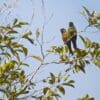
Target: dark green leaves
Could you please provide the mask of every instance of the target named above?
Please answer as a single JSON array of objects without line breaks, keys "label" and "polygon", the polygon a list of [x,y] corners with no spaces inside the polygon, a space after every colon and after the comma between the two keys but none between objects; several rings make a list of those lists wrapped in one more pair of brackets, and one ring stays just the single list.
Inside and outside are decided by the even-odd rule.
[{"label": "dark green leaves", "polygon": [[50,73],[51,80],[50,78],[49,82],[50,84],[54,84],[56,79],[54,74],[52,73]]},{"label": "dark green leaves", "polygon": [[78,74],[79,71],[81,71],[85,73],[85,70],[83,66],[79,65],[75,65],[75,70]]},{"label": "dark green leaves", "polygon": [[57,86],[57,87],[60,93],[61,92],[64,96],[65,94],[65,89],[61,86]]},{"label": "dark green leaves", "polygon": [[28,49],[24,47],[22,47],[24,55],[27,56],[28,52]]},{"label": "dark green leaves", "polygon": [[28,23],[26,22],[19,22],[19,25],[22,25],[20,26],[24,25],[28,25]]},{"label": "dark green leaves", "polygon": [[13,22],[13,28],[20,28],[25,25],[28,25],[28,23],[23,21],[24,22],[21,21],[20,23],[16,17]]},{"label": "dark green leaves", "polygon": [[72,80],[69,81],[65,83],[63,83],[63,85],[73,87],[74,89],[74,85],[72,85],[76,82]]},{"label": "dark green leaves", "polygon": [[91,15],[88,9],[84,6],[83,7],[87,15],[90,16]]},{"label": "dark green leaves", "polygon": [[89,38],[83,38],[80,34],[80,37],[84,44],[86,48],[89,48],[91,46],[91,42]]},{"label": "dark green leaves", "polygon": [[19,32],[13,30],[12,31],[8,31],[8,34],[14,34]]},{"label": "dark green leaves", "polygon": [[30,31],[25,33],[24,33],[22,37],[22,38],[26,39],[32,44],[34,44],[34,39],[29,36],[32,36],[32,32]]},{"label": "dark green leaves", "polygon": [[18,19],[16,17],[13,22],[13,26],[14,24],[15,26],[18,21]]}]

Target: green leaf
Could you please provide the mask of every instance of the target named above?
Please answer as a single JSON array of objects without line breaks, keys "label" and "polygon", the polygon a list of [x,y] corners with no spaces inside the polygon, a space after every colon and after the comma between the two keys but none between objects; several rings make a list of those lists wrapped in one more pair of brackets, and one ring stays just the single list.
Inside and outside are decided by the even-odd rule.
[{"label": "green leaf", "polygon": [[68,86],[75,88],[73,84],[76,82],[73,80],[71,80],[66,83],[63,83],[63,85]]},{"label": "green leaf", "polygon": [[17,31],[13,30],[12,31],[8,31],[8,34],[12,34],[19,33]]},{"label": "green leaf", "polygon": [[19,19],[15,18],[13,24],[14,25],[19,21],[17,20]]},{"label": "green leaf", "polygon": [[30,31],[25,33],[24,33],[22,37],[22,38],[26,38],[31,35],[32,35],[32,32]]},{"label": "green leaf", "polygon": [[83,60],[79,60],[80,66],[83,68],[85,68],[85,61]]},{"label": "green leaf", "polygon": [[59,73],[58,76],[58,82],[62,81],[61,80],[61,73]]},{"label": "green leaf", "polygon": [[78,73],[80,70],[80,65],[75,65],[75,71]]},{"label": "green leaf", "polygon": [[38,27],[36,30],[36,37],[37,39],[40,35],[40,32]]},{"label": "green leaf", "polygon": [[86,65],[87,64],[90,64],[90,61],[89,60],[85,60]]},{"label": "green leaf", "polygon": [[90,97],[88,94],[82,97],[79,97],[78,100],[95,100],[94,97]]},{"label": "green leaf", "polygon": [[24,47],[22,47],[23,51],[23,52],[25,55],[26,57],[28,53],[28,49]]},{"label": "green leaf", "polygon": [[45,99],[44,100],[46,100],[48,97],[49,99],[51,95],[52,97],[52,91],[49,89],[48,88],[46,95],[45,94]]},{"label": "green leaf", "polygon": [[100,59],[95,59],[93,62],[94,64],[100,68]]},{"label": "green leaf", "polygon": [[13,42],[12,44],[13,48],[17,48],[22,47],[24,46],[22,44],[17,42]]},{"label": "green leaf", "polygon": [[41,62],[44,60],[39,56],[34,55],[32,56],[31,57]]},{"label": "green leaf", "polygon": [[50,84],[54,84],[55,82],[55,75],[52,73],[50,73],[52,83]]},{"label": "green leaf", "polygon": [[12,27],[16,28],[20,28],[23,27],[19,24],[17,24]]},{"label": "green leaf", "polygon": [[90,12],[89,11],[84,5],[83,8],[89,17],[90,16],[91,16]]},{"label": "green leaf", "polygon": [[100,27],[100,22],[97,22],[95,25],[95,27]]},{"label": "green leaf", "polygon": [[26,22],[19,22],[19,25],[28,25],[28,23]]},{"label": "green leaf", "polygon": [[68,86],[75,88],[75,86],[73,84],[63,83],[63,85]]},{"label": "green leaf", "polygon": [[27,37],[26,39],[32,44],[34,44],[34,39]]},{"label": "green leaf", "polygon": [[88,48],[91,46],[91,42],[90,39],[86,38],[85,47]]},{"label": "green leaf", "polygon": [[43,89],[44,96],[46,94],[49,89],[50,91],[50,88],[46,87],[44,88]]},{"label": "green leaf", "polygon": [[86,42],[84,38],[82,37],[84,36],[79,35],[79,36],[85,45]]},{"label": "green leaf", "polygon": [[21,37],[27,39],[30,43],[34,44],[34,39],[33,39],[28,36],[32,35],[32,32],[30,31],[25,33],[23,33],[25,34]]},{"label": "green leaf", "polygon": [[76,72],[79,72],[80,70],[85,73],[85,70],[83,66],[81,65],[75,65],[75,68]]},{"label": "green leaf", "polygon": [[60,93],[61,92],[64,96],[65,94],[65,89],[61,86],[57,86],[57,87]]},{"label": "green leaf", "polygon": [[10,49],[12,54],[16,57],[19,62],[20,60],[20,59],[19,55],[16,51],[11,48]]},{"label": "green leaf", "polygon": [[11,57],[10,53],[6,52],[1,53],[0,55],[4,55],[5,57],[10,58]]},{"label": "green leaf", "polygon": [[0,26],[0,28],[1,28],[7,31],[11,30],[12,29],[9,25],[7,26]]},{"label": "green leaf", "polygon": [[73,80],[71,80],[66,83],[71,84],[75,83],[75,81]]},{"label": "green leaf", "polygon": [[2,42],[3,38],[2,34],[1,36],[0,34],[0,44]]},{"label": "green leaf", "polygon": [[48,81],[45,79],[42,80],[44,83]]},{"label": "green leaf", "polygon": [[64,81],[68,80],[70,76],[71,75],[67,75],[64,77]]},{"label": "green leaf", "polygon": [[25,63],[20,64],[23,66],[25,66],[29,67],[29,65]]}]

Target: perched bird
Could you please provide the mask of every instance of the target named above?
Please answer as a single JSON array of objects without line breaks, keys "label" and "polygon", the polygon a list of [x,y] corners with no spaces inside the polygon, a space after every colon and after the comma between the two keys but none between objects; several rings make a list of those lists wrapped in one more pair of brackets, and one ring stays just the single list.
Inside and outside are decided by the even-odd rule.
[{"label": "perched bird", "polygon": [[77,49],[77,31],[75,26],[73,22],[69,22],[68,33],[70,36],[70,40],[72,43],[75,50]]},{"label": "perched bird", "polygon": [[65,45],[67,45],[71,54],[73,55],[73,53],[71,47],[70,34],[69,35],[65,28],[61,28],[60,31],[62,35],[62,39]]}]

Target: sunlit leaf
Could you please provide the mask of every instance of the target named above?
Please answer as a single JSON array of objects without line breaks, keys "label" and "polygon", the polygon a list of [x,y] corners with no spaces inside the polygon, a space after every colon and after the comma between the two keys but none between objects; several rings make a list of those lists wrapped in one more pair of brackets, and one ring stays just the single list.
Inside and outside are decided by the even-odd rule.
[{"label": "sunlit leaf", "polygon": [[50,88],[46,87],[44,88],[43,89],[43,93],[46,94],[49,89],[50,91]]},{"label": "sunlit leaf", "polygon": [[95,59],[93,62],[94,64],[100,68],[100,59]]},{"label": "sunlit leaf", "polygon": [[4,74],[3,73],[3,69],[0,65],[0,75]]},{"label": "sunlit leaf", "polygon": [[61,80],[61,73],[59,73],[58,76],[58,82],[62,81]]},{"label": "sunlit leaf", "polygon": [[32,35],[32,32],[30,31],[25,33],[24,33],[22,37],[22,38],[26,38],[31,35]]},{"label": "sunlit leaf", "polygon": [[41,62],[44,60],[39,56],[34,55],[32,56],[31,57]]},{"label": "sunlit leaf", "polygon": [[51,80],[52,83],[50,84],[54,84],[55,82],[55,75],[52,73],[50,73],[51,79]]},{"label": "sunlit leaf", "polygon": [[93,96],[92,98],[91,96],[87,94],[88,95],[82,96],[84,97],[79,97],[78,100],[95,100]]},{"label": "sunlit leaf", "polygon": [[17,42],[13,42],[12,44],[13,48],[17,48],[22,47],[24,46],[22,44]]},{"label": "sunlit leaf", "polygon": [[26,57],[28,53],[28,49],[24,47],[21,48],[23,48],[23,52],[25,55]]},{"label": "sunlit leaf", "polygon": [[91,46],[91,42],[90,39],[86,38],[85,47],[88,48]]}]

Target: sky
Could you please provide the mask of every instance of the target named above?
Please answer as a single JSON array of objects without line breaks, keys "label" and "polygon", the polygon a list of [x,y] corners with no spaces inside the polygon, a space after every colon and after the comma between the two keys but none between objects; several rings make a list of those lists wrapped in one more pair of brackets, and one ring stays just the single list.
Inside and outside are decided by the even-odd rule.
[{"label": "sky", "polygon": [[[61,35],[59,29],[63,27],[66,28],[68,27],[68,22],[73,21],[75,24],[78,31],[79,32],[84,29],[87,24],[87,22],[83,16],[79,13],[82,11],[82,6],[85,6],[92,11],[94,10],[98,12],[100,12],[100,0],[44,0],[45,4],[45,9],[44,13],[46,22],[50,17],[52,15],[53,15],[51,19],[47,25],[46,26],[44,31],[45,37],[44,35],[45,40],[51,40],[53,36],[54,37],[56,38],[52,40],[51,44],[49,44],[49,46],[54,45],[63,45],[63,43],[61,39]],[[81,73],[81,72],[78,74],[72,74],[71,72],[71,79],[74,79],[75,81],[75,89],[71,88],[66,88],[66,95],[61,98],[60,100],[77,100],[78,97],[87,94],[87,93],[95,97],[95,100],[100,100],[100,77],[100,73],[98,68],[93,65],[89,65],[86,69],[86,74]],[[17,17],[21,20],[30,21],[33,12],[34,10],[34,17],[32,23],[32,25],[28,28],[31,29],[33,32],[34,33],[37,27],[41,28],[39,29],[42,30],[42,26],[44,22],[43,11],[42,7],[41,0],[33,0],[34,2],[33,6],[30,1],[32,0],[17,0],[18,3],[14,5],[15,9],[11,11],[13,12],[8,18],[8,24],[10,19],[11,20],[16,17]],[[91,28],[87,31],[89,32],[79,33],[83,36],[85,36],[91,39],[92,40],[100,43],[100,36],[99,32],[97,33],[92,33]],[[54,68],[50,66],[47,68],[43,69],[43,71],[39,74],[43,77],[40,78],[47,76],[45,75],[48,75],[48,71],[51,72],[51,71],[55,73],[60,72],[58,71],[63,70],[63,66],[59,66],[51,65],[56,67]],[[39,47],[35,48],[32,52],[33,47],[32,49],[31,46],[30,46],[26,44],[30,49],[31,54],[33,51],[38,53],[39,51],[36,49]],[[84,47],[83,46],[78,36],[78,41],[77,41],[79,49],[80,48]],[[16,0],[11,0],[9,0],[9,4],[11,4],[11,2],[15,2]],[[33,64],[31,60],[29,64]],[[0,2],[1,4],[3,0],[0,0]],[[34,68],[30,68],[30,70],[28,71],[30,71]],[[47,48],[48,45],[44,47]],[[53,56],[52,59],[55,59]],[[2,20],[1,18],[0,20]]]}]

